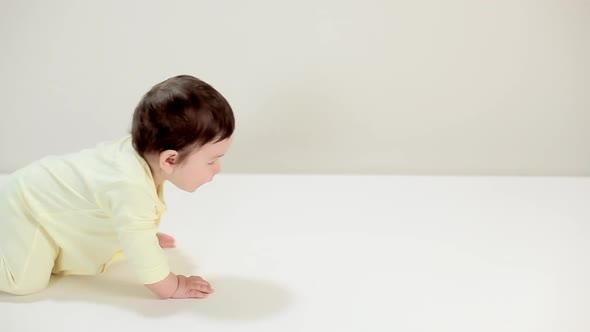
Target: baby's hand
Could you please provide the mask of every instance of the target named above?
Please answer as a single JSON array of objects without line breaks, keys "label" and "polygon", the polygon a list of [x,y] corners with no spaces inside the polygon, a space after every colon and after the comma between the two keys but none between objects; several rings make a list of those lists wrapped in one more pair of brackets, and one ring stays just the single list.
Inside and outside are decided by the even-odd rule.
[{"label": "baby's hand", "polygon": [[210,284],[202,278],[198,276],[192,276],[188,277],[181,275],[177,275],[178,281],[178,287],[172,297],[176,299],[189,298],[201,298],[199,299],[207,298],[213,291]]},{"label": "baby's hand", "polygon": [[157,237],[161,248],[175,248],[175,240],[172,236],[162,233],[157,233],[156,235]]}]

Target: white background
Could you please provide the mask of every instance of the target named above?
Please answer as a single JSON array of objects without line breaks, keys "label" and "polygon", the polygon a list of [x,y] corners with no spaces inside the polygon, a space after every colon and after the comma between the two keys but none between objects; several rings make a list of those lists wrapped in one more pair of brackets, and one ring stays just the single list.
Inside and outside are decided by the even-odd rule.
[{"label": "white background", "polygon": [[323,173],[590,175],[590,64],[590,5],[584,0],[523,0],[473,1],[469,0],[365,1],[308,0],[290,1],[177,1],[34,1],[0,0],[0,172],[10,172],[45,155],[76,151],[125,134],[129,128],[132,111],[142,95],[153,85],[175,74],[189,74],[202,78],[220,90],[232,104],[238,120],[235,144],[223,165],[228,173]]},{"label": "white background", "polygon": [[[308,173],[558,175],[590,175],[590,7],[587,0],[471,1],[467,0],[367,1],[304,0],[294,1],[30,1],[0,0],[0,172],[7,173],[43,156],[74,151],[127,133],[132,112],[142,94],[159,81],[178,74],[194,74],[218,88],[233,105],[238,122],[235,144],[223,163],[226,173]],[[178,249],[167,251],[175,272],[199,274],[213,283],[217,293],[206,301],[159,301],[136,281],[125,263],[114,265],[104,276],[56,278],[45,292],[27,297],[0,296],[1,331],[102,331],[135,328],[144,331],[444,331],[585,332],[590,330],[589,206],[590,186],[588,178],[321,176],[223,175],[192,196],[167,187],[169,209],[161,229],[177,238]]]}]

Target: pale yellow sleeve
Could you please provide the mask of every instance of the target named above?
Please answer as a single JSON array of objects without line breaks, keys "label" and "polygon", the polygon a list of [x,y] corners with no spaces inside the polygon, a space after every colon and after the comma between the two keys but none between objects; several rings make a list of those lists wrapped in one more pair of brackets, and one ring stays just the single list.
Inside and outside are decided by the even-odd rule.
[{"label": "pale yellow sleeve", "polygon": [[158,217],[153,197],[147,192],[143,184],[126,184],[119,188],[112,188],[105,193],[105,201],[111,212],[113,226],[117,233],[124,253],[139,279],[144,284],[151,284],[162,280],[171,272],[166,258],[156,236],[157,230],[156,221]]}]

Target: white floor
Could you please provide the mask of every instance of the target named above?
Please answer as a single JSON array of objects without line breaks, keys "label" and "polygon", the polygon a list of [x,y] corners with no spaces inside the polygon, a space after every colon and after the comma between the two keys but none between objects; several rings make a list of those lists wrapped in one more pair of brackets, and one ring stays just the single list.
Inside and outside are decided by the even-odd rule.
[{"label": "white floor", "polygon": [[105,275],[95,278],[68,277],[57,280],[43,293],[27,297],[0,296],[0,331],[119,331],[131,326],[142,331],[450,331],[536,331],[590,331],[590,178],[442,177],[296,176],[257,176],[223,175],[194,194],[185,194],[169,186],[167,198],[169,208],[160,230],[176,236],[178,248],[167,252],[176,272],[197,274],[212,282],[217,292],[207,300],[156,300],[143,286],[135,284],[133,276],[124,263],[113,266]]}]

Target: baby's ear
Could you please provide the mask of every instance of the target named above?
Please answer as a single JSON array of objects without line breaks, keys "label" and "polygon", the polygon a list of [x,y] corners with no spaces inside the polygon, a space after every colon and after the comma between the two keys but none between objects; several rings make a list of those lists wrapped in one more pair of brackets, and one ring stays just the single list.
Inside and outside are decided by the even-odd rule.
[{"label": "baby's ear", "polygon": [[167,150],[160,153],[159,163],[160,167],[165,173],[170,174],[172,173],[174,169],[177,164],[179,155],[177,151],[171,150]]}]

